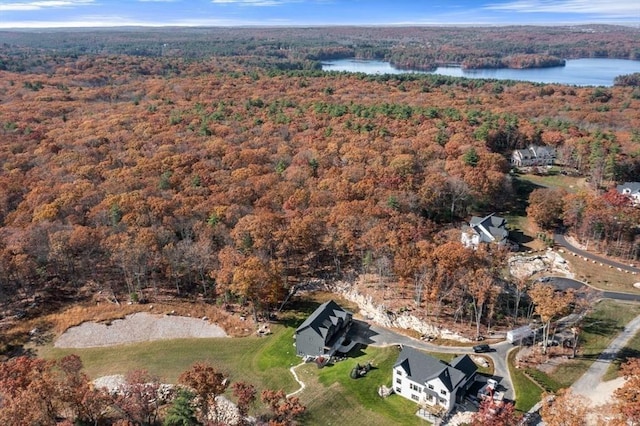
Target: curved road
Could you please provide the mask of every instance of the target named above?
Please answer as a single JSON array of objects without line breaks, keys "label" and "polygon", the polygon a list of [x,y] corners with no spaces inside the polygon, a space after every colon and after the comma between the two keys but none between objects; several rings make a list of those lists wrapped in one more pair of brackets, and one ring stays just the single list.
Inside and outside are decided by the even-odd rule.
[{"label": "curved road", "polygon": [[570,288],[577,290],[586,286],[598,291],[599,291],[603,298],[625,301],[640,302],[640,295],[638,294],[606,291],[597,289],[577,280],[569,278],[550,276],[546,282],[553,284],[557,288],[563,290]]},{"label": "curved road", "polygon": [[631,272],[636,272],[634,273],[640,274],[640,268],[635,267],[630,265],[615,261],[609,259],[604,257],[599,256],[571,245],[562,234],[554,233],[554,241],[555,243],[576,254],[591,260],[614,267]]}]

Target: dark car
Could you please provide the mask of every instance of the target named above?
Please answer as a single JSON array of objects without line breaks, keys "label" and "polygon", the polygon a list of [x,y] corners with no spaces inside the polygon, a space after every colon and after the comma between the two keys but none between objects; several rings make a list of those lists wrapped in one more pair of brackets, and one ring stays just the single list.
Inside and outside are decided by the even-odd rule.
[{"label": "dark car", "polygon": [[473,351],[476,353],[483,353],[490,352],[491,350],[490,346],[487,344],[481,344],[479,345],[473,346]]}]

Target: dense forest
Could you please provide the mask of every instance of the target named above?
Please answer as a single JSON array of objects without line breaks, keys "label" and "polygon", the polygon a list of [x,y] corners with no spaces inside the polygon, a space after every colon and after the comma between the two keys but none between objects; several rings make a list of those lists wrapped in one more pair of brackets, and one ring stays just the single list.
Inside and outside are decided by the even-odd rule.
[{"label": "dense forest", "polygon": [[[401,68],[433,69],[440,64],[459,64],[470,68],[503,66],[517,68],[563,65],[563,59],[594,58],[640,59],[639,28],[602,25],[530,27],[525,26],[503,27],[376,27],[244,28],[94,29],[23,31],[0,31],[0,43],[4,44],[0,58],[0,68],[15,71],[33,70],[44,64],[38,54],[45,52],[56,58],[64,56],[125,54],[137,56],[199,59],[211,57],[251,57],[256,64],[276,66],[283,69],[319,69],[321,60],[354,57],[368,59],[384,59]],[[54,68],[43,67],[48,72]]]},{"label": "dense forest", "polygon": [[[563,225],[613,254],[629,259],[639,258],[638,211],[605,191],[616,183],[640,177],[640,90],[634,84],[602,88],[459,79],[428,75],[373,76],[292,69],[265,60],[275,45],[263,40],[269,34],[292,38],[299,30],[195,30],[97,33],[91,42],[101,46],[97,53],[83,50],[90,41],[83,32],[54,32],[52,38],[26,33],[2,33],[0,54],[5,70],[0,72],[0,287],[5,315],[14,314],[8,302],[54,296],[76,298],[87,283],[144,301],[168,294],[218,300],[248,300],[261,312],[277,306],[293,286],[314,277],[335,277],[372,270],[389,277],[400,289],[421,288],[418,303],[437,316],[464,299],[475,299],[465,282],[501,283],[504,252],[493,247],[472,252],[461,246],[456,233],[471,214],[526,212],[516,174],[509,172],[510,151],[536,143],[555,147],[562,165],[574,173],[590,176],[593,190],[587,193],[551,195],[555,203],[538,202],[546,195],[537,191],[529,212],[542,229]],[[203,39],[254,33],[257,53],[199,57],[178,54],[198,41],[180,46],[174,54],[147,54],[148,42],[164,47],[163,37],[173,37],[171,44],[190,32],[200,32]],[[604,26],[598,36],[609,56],[633,56],[633,45],[624,43],[638,33]],[[566,49],[574,49],[592,30],[558,28],[553,31],[571,31],[575,38],[562,39]],[[432,32],[429,28],[411,29],[379,29],[389,39]],[[345,28],[340,31],[363,40],[370,30]],[[553,30],[547,29],[530,35],[536,40]],[[478,34],[517,30],[478,29]],[[276,50],[291,51],[281,44]]]}]

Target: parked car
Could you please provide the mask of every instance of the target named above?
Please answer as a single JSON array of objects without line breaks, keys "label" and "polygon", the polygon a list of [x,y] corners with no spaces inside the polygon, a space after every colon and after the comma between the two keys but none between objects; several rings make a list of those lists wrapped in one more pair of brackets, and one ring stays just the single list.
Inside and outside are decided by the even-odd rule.
[{"label": "parked car", "polygon": [[491,351],[491,347],[487,344],[481,344],[479,345],[473,346],[473,351],[476,353],[484,353],[489,352]]}]

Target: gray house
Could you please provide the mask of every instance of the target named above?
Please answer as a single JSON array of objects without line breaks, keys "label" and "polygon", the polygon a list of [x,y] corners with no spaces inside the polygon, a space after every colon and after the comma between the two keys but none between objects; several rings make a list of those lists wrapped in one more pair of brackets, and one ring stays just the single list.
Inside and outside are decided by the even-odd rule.
[{"label": "gray house", "polygon": [[506,227],[507,224],[506,219],[493,214],[483,217],[473,216],[468,225],[464,225],[462,229],[461,241],[466,248],[477,248],[482,243],[495,243],[503,245],[507,244],[509,232]]},{"label": "gray house", "polygon": [[393,387],[396,393],[421,405],[429,405],[433,407],[440,407],[447,412],[452,410],[456,402],[462,401],[470,387],[474,384],[477,370],[477,366],[468,355],[458,356],[449,363],[437,359],[409,346],[404,346],[393,367]]},{"label": "gray house", "polygon": [[296,351],[298,356],[332,356],[336,352],[348,352],[350,347],[345,348],[341,345],[345,342],[346,335],[352,322],[352,313],[345,310],[332,300],[324,303],[315,310],[295,331],[295,341]]}]

